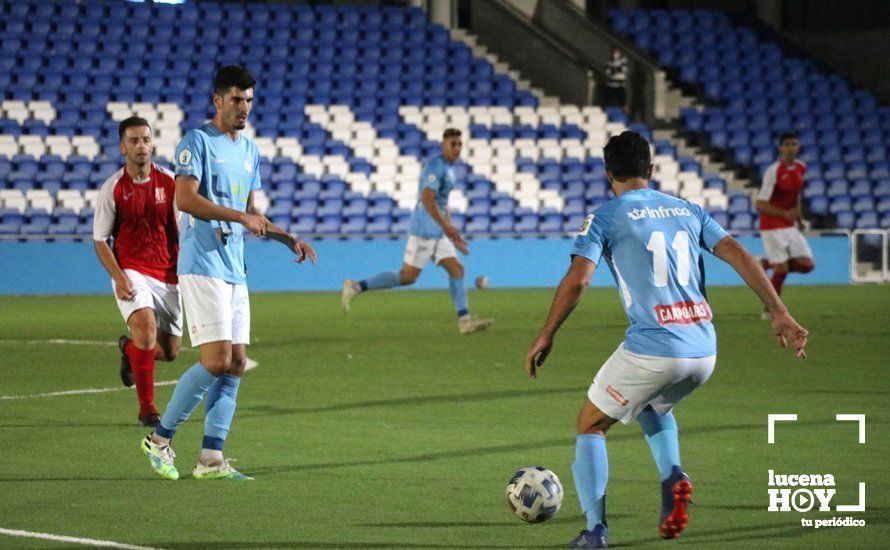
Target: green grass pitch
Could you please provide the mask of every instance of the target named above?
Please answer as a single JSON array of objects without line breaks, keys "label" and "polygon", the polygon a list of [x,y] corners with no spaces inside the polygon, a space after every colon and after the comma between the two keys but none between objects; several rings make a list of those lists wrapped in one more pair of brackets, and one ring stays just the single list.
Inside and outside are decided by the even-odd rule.
[{"label": "green grass pitch", "polygon": [[[595,371],[621,341],[627,323],[614,289],[592,289],[557,337],[555,350],[536,381],[525,378],[523,356],[546,314],[553,290],[474,291],[469,295],[475,312],[498,319],[488,332],[460,337],[446,292],[375,292],[356,299],[351,316],[343,316],[334,293],[252,295],[253,345],[249,354],[260,366],[246,374],[226,452],[243,472],[257,477],[254,483],[198,482],[187,476],[175,483],[157,479],[137,445],[147,430],[135,426],[136,403],[133,391],[0,400],[0,527],[165,548],[562,548],[583,526],[570,469],[574,451],[575,416]],[[676,408],[684,466],[696,483],[689,529],[677,541],[663,542],[657,537],[658,476],[638,426],[615,426],[609,436],[608,516],[612,546],[728,548],[878,548],[890,541],[890,438],[888,434],[890,288],[862,287],[789,287],[785,295],[793,313],[811,332],[810,359],[798,361],[777,346],[750,290],[714,287],[710,293],[719,340],[718,368],[708,383]],[[113,388],[118,384],[116,348],[110,345],[45,343],[51,339],[115,342],[123,327],[111,295],[87,297],[0,298],[0,396],[23,396],[88,388]],[[866,482],[867,512],[767,512],[767,470],[783,473],[832,473],[838,481],[833,505],[857,503],[857,482]],[[507,512],[504,485],[515,468],[542,463],[560,475],[567,495],[561,511],[548,523],[527,526]],[[200,445],[204,414],[200,408],[173,440],[181,473],[190,474]],[[847,515],[866,520],[866,527],[804,528],[800,518],[820,519]],[[194,350],[184,350],[177,362],[158,365],[156,380],[173,380],[197,359]],[[799,422],[778,425],[776,445],[767,445],[767,413],[798,413]],[[65,543],[0,536],[0,547],[59,548]],[[867,443],[858,445],[856,423],[835,422],[836,413],[866,414]],[[173,386],[156,388],[158,407],[166,405]]]}]

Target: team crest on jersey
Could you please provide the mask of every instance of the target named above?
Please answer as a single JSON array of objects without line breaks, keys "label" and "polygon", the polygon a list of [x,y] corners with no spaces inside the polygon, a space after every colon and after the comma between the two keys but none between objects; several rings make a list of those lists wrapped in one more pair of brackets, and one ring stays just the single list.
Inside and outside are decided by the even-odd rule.
[{"label": "team crest on jersey", "polygon": [[427,181],[431,184],[435,182],[436,180],[436,176],[432,174],[431,173],[428,177]]},{"label": "team crest on jersey", "polygon": [[593,214],[588,214],[585,218],[577,234],[579,236],[584,236],[588,234],[593,220],[596,216]]},{"label": "team crest on jersey", "polygon": [[185,166],[189,164],[191,160],[192,156],[191,152],[187,149],[183,149],[179,155],[178,161],[181,166]]},{"label": "team crest on jersey", "polygon": [[249,160],[245,160],[244,163],[244,168],[246,172],[251,173],[253,169],[252,165]]},{"label": "team crest on jersey", "polygon": [[156,189],[155,187],[155,193],[156,203],[164,203],[166,200],[166,196],[165,189],[161,187],[157,187]]}]

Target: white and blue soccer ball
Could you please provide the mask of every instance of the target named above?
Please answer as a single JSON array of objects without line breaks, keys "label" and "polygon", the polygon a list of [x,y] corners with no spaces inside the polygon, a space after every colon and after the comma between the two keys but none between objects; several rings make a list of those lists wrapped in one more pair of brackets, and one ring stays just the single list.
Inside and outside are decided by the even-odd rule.
[{"label": "white and blue soccer ball", "polygon": [[560,509],[563,499],[563,489],[560,481],[556,474],[541,466],[530,466],[516,471],[509,481],[506,490],[507,504],[509,509],[522,520],[529,523],[541,523],[553,517]]}]

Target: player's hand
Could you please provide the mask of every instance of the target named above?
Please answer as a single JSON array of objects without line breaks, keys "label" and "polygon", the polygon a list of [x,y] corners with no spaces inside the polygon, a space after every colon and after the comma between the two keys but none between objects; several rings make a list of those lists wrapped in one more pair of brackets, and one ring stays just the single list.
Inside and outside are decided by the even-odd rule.
[{"label": "player's hand", "polygon": [[266,232],[267,222],[265,216],[258,214],[252,214],[244,212],[241,222],[244,227],[253,234],[257,236],[264,236]]},{"label": "player's hand", "polygon": [[452,225],[448,225],[443,231],[448,239],[452,241],[455,246],[462,254],[467,255],[469,254],[467,243],[465,239],[457,228]]},{"label": "player's hand", "polygon": [[784,218],[789,221],[796,221],[800,217],[801,213],[800,207],[799,205],[787,210],[786,209],[783,215]]},{"label": "player's hand", "polygon": [[807,344],[808,331],[802,327],[787,313],[773,315],[772,328],[779,344],[784,348],[788,347],[789,342],[795,350],[797,358],[802,359],[806,358],[806,353],[805,348]]},{"label": "player's hand", "polygon": [[118,299],[126,301],[132,301],[135,296],[135,291],[133,285],[128,276],[124,272],[121,277],[115,280],[115,292]]},{"label": "player's hand", "polygon": [[525,369],[529,377],[533,379],[537,377],[537,368],[541,367],[552,349],[553,343],[552,338],[546,337],[542,335],[537,338],[530,346],[527,353]]},{"label": "player's hand", "polygon": [[317,256],[315,251],[309,243],[297,239],[295,235],[292,235],[293,241],[293,250],[296,255],[295,261],[298,263],[303,263],[308,258],[313,265],[316,265]]}]

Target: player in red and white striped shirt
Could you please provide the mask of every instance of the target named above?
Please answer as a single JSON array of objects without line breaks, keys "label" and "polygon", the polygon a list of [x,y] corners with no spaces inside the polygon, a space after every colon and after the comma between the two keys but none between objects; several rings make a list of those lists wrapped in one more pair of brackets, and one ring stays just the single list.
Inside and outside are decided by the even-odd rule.
[{"label": "player in red and white striped shirt", "polygon": [[779,148],[780,158],[766,169],[760,190],[756,198],[755,208],[760,215],[759,227],[768,263],[764,266],[773,270],[771,281],[777,293],[781,294],[783,282],[789,272],[807,273],[813,270],[815,266],[812,252],[798,225],[802,221],[800,198],[806,166],[803,162],[797,159],[800,148],[798,135],[794,132],[786,132],[781,135]]},{"label": "player in red and white striped shirt", "polygon": [[[130,337],[122,336],[119,340],[121,355],[121,380],[127,387],[136,384],[139,402],[138,423],[144,426],[155,426],[159,419],[153,401],[155,360],[172,361],[179,354],[182,331],[182,309],[176,270],[178,251],[177,211],[174,204],[175,186],[173,173],[152,163],[152,131],[147,120],[132,116],[119,124],[120,150],[126,157],[126,165],[105,181],[100,190],[95,210],[93,231],[95,252],[112,279],[112,285],[120,311],[130,330]],[[113,238],[113,249],[108,243]]]}]

